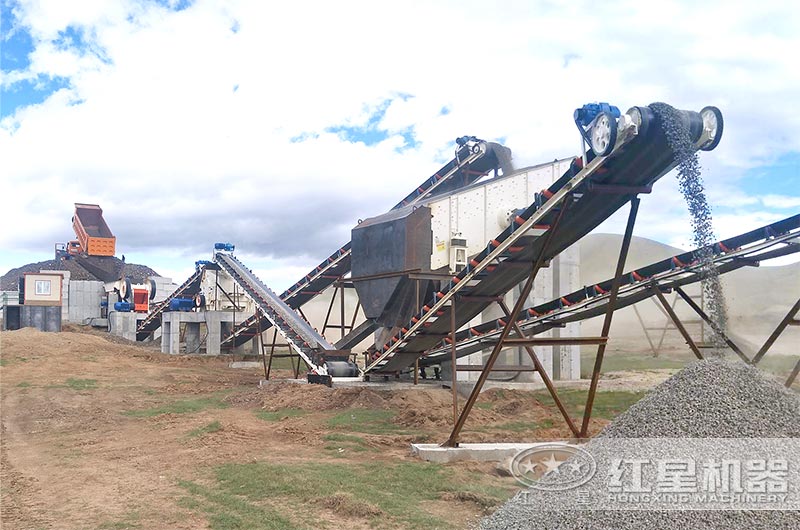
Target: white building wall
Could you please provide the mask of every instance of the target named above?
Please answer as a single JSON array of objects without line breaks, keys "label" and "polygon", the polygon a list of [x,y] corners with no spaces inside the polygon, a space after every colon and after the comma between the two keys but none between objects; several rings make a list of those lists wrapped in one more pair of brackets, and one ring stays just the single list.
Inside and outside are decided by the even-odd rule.
[{"label": "white building wall", "polygon": [[69,282],[68,320],[73,323],[80,324],[87,324],[93,318],[101,318],[101,309],[100,304],[105,296],[104,282],[96,281],[73,280]]}]

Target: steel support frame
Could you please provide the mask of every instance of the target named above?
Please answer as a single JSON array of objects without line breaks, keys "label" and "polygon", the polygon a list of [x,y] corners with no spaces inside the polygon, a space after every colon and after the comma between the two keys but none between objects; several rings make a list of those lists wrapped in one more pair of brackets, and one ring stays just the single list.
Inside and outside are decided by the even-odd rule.
[{"label": "steel support frame", "polygon": [[[786,329],[789,326],[795,326],[800,325],[800,320],[795,318],[800,312],[800,298],[787,313],[753,358],[751,364],[755,366],[760,362],[775,342]],[[800,372],[800,359],[796,364],[785,383],[786,388],[791,387]]]},{"label": "steel support frame", "polygon": [[[512,330],[516,329],[519,334],[523,336],[516,322],[515,316],[522,310],[533,285],[534,280],[542,266],[546,252],[565,212],[568,208],[572,199],[571,194],[563,202],[555,221],[545,236],[545,240],[539,253],[532,265],[531,271],[515,305],[513,311],[509,312],[504,303],[498,301],[508,318],[500,338],[494,346],[490,355],[460,413],[457,412],[457,400],[456,385],[457,377],[454,300],[451,309],[451,324],[452,344],[451,357],[452,367],[454,416],[455,420],[453,429],[447,441],[442,446],[447,447],[457,447],[459,435],[476,402],[483,387],[488,378],[501,351]],[[564,416],[572,431],[577,435],[577,430],[556,393],[553,385],[535,353],[530,346],[525,346],[537,370],[540,374],[548,390]]]},{"label": "steel support frame", "polygon": [[727,335],[724,330],[720,330],[714,322],[692,298],[680,287],[676,287],[675,291],[689,306],[693,310],[711,327],[712,331],[721,337],[729,348],[733,351],[746,363],[750,363],[751,361],[743,351]]},{"label": "steel support frame", "polygon": [[653,285],[651,289],[666,312],[667,314],[683,337],[686,343],[697,358],[701,360],[704,358],[698,347],[677,315],[672,307],[666,299],[661,291],[661,288],[657,285]]},{"label": "steel support frame", "polygon": [[[298,353],[292,353],[290,346],[287,344],[277,344],[278,330],[273,328],[273,337],[269,347],[269,354],[266,353],[267,345],[264,341],[261,331],[260,318],[258,322],[259,330],[258,337],[261,345],[262,359],[264,364],[265,376],[265,380],[270,380],[273,360],[279,358],[289,358],[292,368],[293,374],[295,379],[299,378],[299,373],[302,361],[304,362],[303,358]],[[289,348],[289,353],[275,353],[275,347],[284,347]],[[297,358],[297,362],[295,366],[295,358]]]},{"label": "steel support frame", "polygon": [[594,401],[598,385],[613,316],[616,309],[617,298],[634,228],[640,202],[636,195],[630,198],[630,210],[620,251],[604,320],[600,335],[607,340],[598,345],[588,393],[583,416],[579,438],[587,438],[589,427]]},{"label": "steel support frame", "polygon": [[[349,288],[342,282],[337,281],[333,286],[334,290],[324,321],[321,333],[323,337],[328,329],[340,329],[340,340],[344,338],[346,333],[354,329],[358,313],[361,308],[360,302],[357,302],[348,326],[346,322],[345,289]],[[334,306],[336,302],[337,294],[339,295],[339,325],[331,324],[330,320],[334,310]]]}]

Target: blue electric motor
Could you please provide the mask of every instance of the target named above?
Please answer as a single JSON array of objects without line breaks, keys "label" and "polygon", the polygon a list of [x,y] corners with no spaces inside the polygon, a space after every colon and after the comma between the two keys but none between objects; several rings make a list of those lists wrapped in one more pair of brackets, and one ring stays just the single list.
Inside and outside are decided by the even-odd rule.
[{"label": "blue electric motor", "polygon": [[194,300],[189,298],[175,298],[170,301],[169,306],[169,311],[182,311],[187,312],[192,310],[194,306]]},{"label": "blue electric motor", "polygon": [[235,245],[229,243],[217,242],[219,243],[215,243],[214,248],[215,250],[219,250],[229,252],[233,252],[235,249]]},{"label": "blue electric motor", "polygon": [[212,264],[212,262],[208,260],[199,260],[195,262],[195,266],[197,270],[198,269],[202,266],[208,266]]},{"label": "blue electric motor", "polygon": [[619,108],[603,101],[599,103],[592,103],[586,104],[581,108],[574,110],[574,119],[577,124],[583,127],[588,127],[597,116],[602,112],[606,112],[612,115],[614,118],[619,119],[621,115]]},{"label": "blue electric motor", "polygon": [[122,301],[114,303],[114,310],[118,312],[129,312],[133,311],[134,307],[133,303],[125,301]]}]

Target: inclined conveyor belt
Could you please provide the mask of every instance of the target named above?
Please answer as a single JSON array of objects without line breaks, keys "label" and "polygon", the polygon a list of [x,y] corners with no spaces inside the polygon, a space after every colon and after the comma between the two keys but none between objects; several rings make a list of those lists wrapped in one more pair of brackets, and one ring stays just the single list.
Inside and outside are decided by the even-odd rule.
[{"label": "inclined conveyor belt", "polygon": [[303,358],[313,372],[321,374],[327,374],[326,367],[322,364],[318,365],[314,354],[322,350],[331,350],[335,349],[303,317],[281,300],[279,296],[268,288],[255,274],[231,254],[219,252],[214,255],[215,261],[252,300],[258,309],[284,338],[289,346]]},{"label": "inclined conveyor belt", "polygon": [[150,311],[145,319],[138,324],[137,329],[136,341],[142,341],[146,339],[159,329],[161,325],[163,312],[169,308],[170,301],[176,298],[183,297],[193,297],[199,292],[204,268],[204,266],[199,265],[190,277],[164,300],[157,305]]},{"label": "inclined conveyor belt", "polygon": [[[570,169],[512,221],[509,227],[488,243],[487,247],[435,294],[407,324],[399,329],[383,344],[375,345],[365,372],[397,372],[411,365],[426,352],[437,345],[450,332],[452,301],[460,294],[455,313],[455,327],[460,328],[490,305],[492,299],[505,294],[528,276],[532,264],[540,254],[548,261],[591,231],[625,204],[643,188],[647,187],[675,167],[677,163],[656,115],[650,111],[648,127],[640,131],[635,124],[626,121],[621,123],[614,149],[605,156],[594,157],[588,152],[588,162],[584,167],[580,158],[575,158]],[[699,138],[703,125],[698,113],[678,111],[695,137]],[[546,228],[543,235],[534,238],[528,234],[533,226]],[[553,225],[565,207],[566,211],[554,231]]]},{"label": "inclined conveyor belt", "polygon": [[[800,251],[800,214],[716,243],[712,246],[713,260],[719,273],[723,274],[748,266],[757,266],[760,262]],[[608,279],[545,303],[522,310],[517,316],[517,322],[526,335],[535,335],[566,324],[606,314],[613,279]],[[698,250],[680,254],[628,272],[622,276],[615,310],[627,307],[655,295],[655,288],[664,291],[702,281]],[[506,323],[507,318],[500,318],[456,332],[456,356],[461,357],[486,349],[499,337]],[[448,359],[451,354],[451,340],[446,338],[419,359],[422,366],[436,364]],[[513,331],[509,337],[517,337]]]}]

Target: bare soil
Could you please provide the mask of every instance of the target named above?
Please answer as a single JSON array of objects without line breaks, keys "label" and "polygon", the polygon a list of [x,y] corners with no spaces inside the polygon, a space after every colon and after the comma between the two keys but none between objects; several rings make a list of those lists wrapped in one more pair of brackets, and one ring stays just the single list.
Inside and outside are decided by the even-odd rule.
[{"label": "bare soil", "polygon": [[[213,526],[203,511],[187,506],[181,481],[209,482],[208,470],[228,462],[265,462],[287,464],[310,462],[412,462],[408,444],[414,440],[437,442],[446,439],[452,423],[452,395],[445,389],[374,390],[369,388],[333,388],[278,382],[259,388],[260,370],[230,369],[225,357],[171,356],[76,326],[60,333],[44,333],[29,329],[0,333],[0,417],[2,421],[0,504],[3,528],[35,529],[44,528],[208,528]],[[557,412],[528,392],[490,389],[481,398],[482,406],[474,409],[462,441],[508,441],[566,437],[569,433]],[[366,500],[338,494],[314,503],[275,503],[275,507],[296,517],[312,515],[320,525],[330,528],[370,528],[370,517],[382,518],[380,509]],[[421,506],[432,515],[443,514],[454,527],[464,527],[487,512],[493,501],[479,495],[455,492]],[[352,411],[354,419],[358,410],[388,411],[382,428],[352,433],[336,429],[330,422],[344,411]],[[470,477],[484,476],[487,485],[514,489],[513,479],[497,475],[494,464],[459,463],[453,469]],[[329,433],[357,434],[369,450],[361,452],[348,450],[330,451]],[[530,422],[531,429],[508,429],[508,422]],[[608,420],[593,421],[592,430],[597,432]],[[272,411],[278,417],[268,421],[259,416]],[[291,373],[278,371],[278,377],[289,377]]]}]

